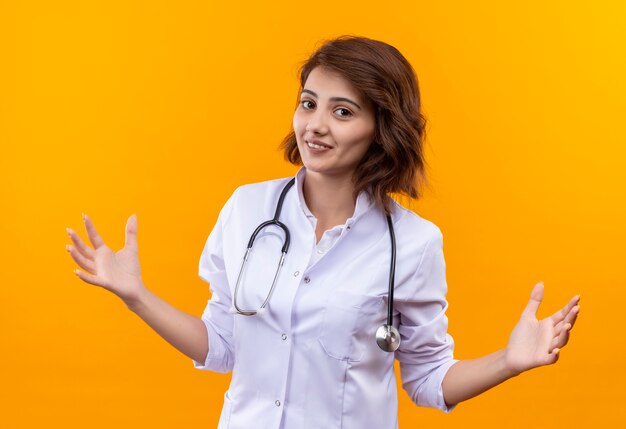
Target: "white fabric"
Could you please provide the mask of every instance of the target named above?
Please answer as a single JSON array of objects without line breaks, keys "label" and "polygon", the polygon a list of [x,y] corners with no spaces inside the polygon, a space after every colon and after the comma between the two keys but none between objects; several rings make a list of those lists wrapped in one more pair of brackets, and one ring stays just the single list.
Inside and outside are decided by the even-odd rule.
[{"label": "white fabric", "polygon": [[[208,332],[209,351],[204,363],[194,361],[195,368],[223,372],[232,371],[231,383],[225,397],[218,429],[334,429],[397,429],[397,390],[393,365],[394,357],[399,360],[403,387],[417,405],[437,408],[449,412],[443,398],[441,383],[446,372],[455,363],[452,337],[447,333],[445,264],[442,249],[442,235],[435,225],[395,203],[392,211],[397,247],[394,325],[399,328],[402,343],[398,351],[390,353],[380,350],[375,341],[375,330],[386,321],[388,282],[391,245],[385,217],[364,192],[359,196],[353,216],[343,225],[331,229],[326,242],[323,237],[316,247],[315,222],[310,220],[301,193],[301,183],[306,171],[303,167],[296,177],[296,184],[286,196],[280,219],[290,229],[291,245],[273,295],[263,316],[245,316],[231,313],[232,297],[243,255],[251,234],[259,224],[273,217],[279,195],[289,178],[242,186],[235,191],[222,210],[200,258],[199,275],[210,284],[212,295],[202,316]],[[239,307],[257,310],[268,293],[278,262],[283,241],[282,229],[270,227],[259,234],[250,257],[238,299]],[[324,252],[316,253],[322,244]]]}]

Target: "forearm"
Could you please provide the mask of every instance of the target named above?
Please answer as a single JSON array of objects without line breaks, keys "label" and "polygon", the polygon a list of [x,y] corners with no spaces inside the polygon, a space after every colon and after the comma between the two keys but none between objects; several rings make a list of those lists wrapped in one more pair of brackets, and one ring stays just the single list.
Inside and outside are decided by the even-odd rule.
[{"label": "forearm", "polygon": [[137,298],[131,303],[126,303],[128,308],[142,319],[165,340],[188,357],[198,362],[204,362],[208,353],[208,343],[206,327],[201,319],[177,309],[150,291],[144,288]]},{"label": "forearm", "polygon": [[505,362],[505,350],[503,349],[479,358],[459,361],[448,370],[444,378],[442,385],[443,393],[446,404],[453,405],[476,396],[518,374],[508,368]]}]

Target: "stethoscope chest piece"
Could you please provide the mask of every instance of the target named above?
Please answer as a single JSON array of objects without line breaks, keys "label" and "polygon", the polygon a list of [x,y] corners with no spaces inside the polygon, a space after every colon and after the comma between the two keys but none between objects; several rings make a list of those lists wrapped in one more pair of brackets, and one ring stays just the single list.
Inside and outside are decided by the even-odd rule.
[{"label": "stethoscope chest piece", "polygon": [[384,324],[379,327],[376,332],[376,341],[378,345],[383,351],[390,352],[395,352],[399,347],[401,341],[399,331],[392,325]]}]

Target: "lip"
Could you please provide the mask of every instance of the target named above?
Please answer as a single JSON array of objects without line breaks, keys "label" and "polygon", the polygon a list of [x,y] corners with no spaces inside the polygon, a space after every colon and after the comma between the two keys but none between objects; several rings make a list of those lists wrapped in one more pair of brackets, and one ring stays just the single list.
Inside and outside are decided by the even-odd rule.
[{"label": "lip", "polygon": [[[305,139],[305,143],[309,149],[318,150],[323,150],[332,149],[332,146],[322,141],[316,139],[310,140]],[[313,148],[309,147],[307,143],[310,143],[316,145],[322,146],[324,147],[323,149]]]}]

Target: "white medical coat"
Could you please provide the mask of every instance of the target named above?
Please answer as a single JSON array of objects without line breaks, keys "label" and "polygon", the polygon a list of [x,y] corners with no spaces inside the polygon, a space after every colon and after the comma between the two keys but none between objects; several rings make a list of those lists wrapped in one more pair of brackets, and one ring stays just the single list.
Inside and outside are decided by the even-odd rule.
[{"label": "white medical coat", "polygon": [[[397,246],[394,303],[394,325],[399,328],[402,342],[396,353],[383,352],[375,342],[375,331],[386,319],[391,244],[385,214],[376,207],[365,192],[358,197],[354,215],[347,221],[330,249],[312,259],[316,246],[315,228],[307,217],[302,196],[302,180],[306,170],[302,168],[296,177],[296,182],[285,198],[280,219],[290,229],[291,243],[272,298],[263,316],[245,316],[232,313],[232,300],[238,273],[250,236],[259,224],[273,217],[279,196],[289,178],[242,186],[235,191],[223,208],[200,257],[199,276],[210,283],[212,296],[201,318],[207,327],[209,350],[205,362],[192,362],[199,369],[233,373],[230,386],[224,397],[218,429],[393,429],[397,428],[397,390],[393,367],[394,357],[399,360],[403,387],[417,405],[437,408],[447,412],[451,410],[444,402],[441,384],[445,373],[456,361],[453,357],[453,338],[447,333],[445,264],[442,249],[442,235],[435,225],[393,202],[392,216]],[[239,308],[258,309],[269,291],[278,263],[284,236],[281,229],[271,226],[257,237],[238,297]]]}]

